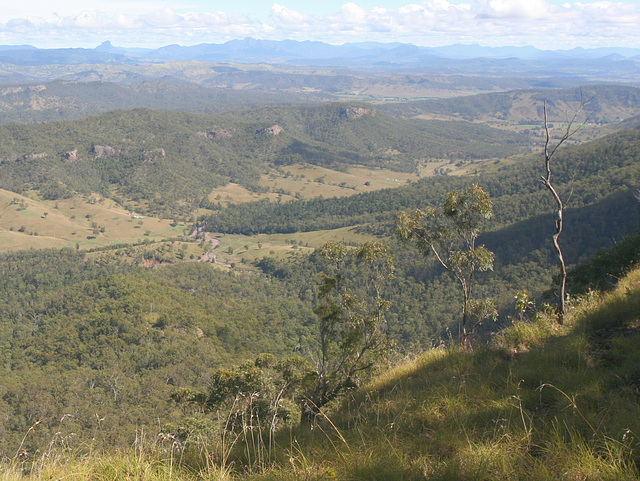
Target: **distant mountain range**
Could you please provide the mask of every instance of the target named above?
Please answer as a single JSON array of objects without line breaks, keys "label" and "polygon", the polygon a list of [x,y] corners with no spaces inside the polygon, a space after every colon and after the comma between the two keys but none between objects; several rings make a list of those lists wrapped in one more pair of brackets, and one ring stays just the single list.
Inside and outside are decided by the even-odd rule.
[{"label": "distant mountain range", "polygon": [[55,49],[40,49],[29,45],[9,46],[0,46],[0,63],[22,65],[69,64],[132,64],[144,62],[192,61],[287,64],[296,65],[341,66],[411,67],[426,66],[435,67],[458,62],[467,63],[475,59],[486,59],[499,62],[516,59],[525,61],[580,62],[597,60],[601,62],[631,62],[637,68],[640,61],[640,49],[624,48],[606,48],[545,51],[530,46],[522,47],[486,47],[478,45],[453,45],[438,47],[419,47],[411,44],[366,42],[335,45],[314,41],[275,41],[247,38],[242,40],[232,40],[222,44],[202,44],[191,46],[170,45],[155,49],[117,47],[106,41],[94,49],[75,48]]},{"label": "distant mountain range", "polygon": [[94,49],[80,48],[42,49],[27,45],[0,46],[0,86],[31,85],[60,80],[67,82],[108,82],[122,84],[136,84],[147,81],[169,83],[188,83],[227,90],[257,90],[278,93],[287,92],[314,97],[342,95],[357,96],[362,99],[379,98],[422,98],[445,97],[530,88],[561,88],[612,83],[640,87],[640,49],[620,48],[581,49],[545,51],[530,47],[485,47],[478,45],[453,45],[429,48],[409,44],[368,42],[337,45],[307,41],[272,41],[247,38],[219,44],[203,44],[192,46],[170,45],[155,49],[117,47],[106,41]]}]

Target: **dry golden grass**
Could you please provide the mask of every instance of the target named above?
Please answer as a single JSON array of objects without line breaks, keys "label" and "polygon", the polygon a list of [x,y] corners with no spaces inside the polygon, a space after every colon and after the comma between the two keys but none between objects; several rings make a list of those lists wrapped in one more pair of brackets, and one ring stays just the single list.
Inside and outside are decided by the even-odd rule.
[{"label": "dry golden grass", "polygon": [[238,266],[244,264],[243,269],[252,270],[250,264],[255,260],[268,256],[282,259],[309,253],[330,240],[361,244],[375,239],[374,236],[357,233],[354,227],[345,227],[340,229],[284,234],[261,234],[253,236],[249,236],[226,234],[220,234],[214,235],[221,243],[216,250],[216,255],[219,261]]},{"label": "dry golden grass", "polygon": [[180,236],[184,234],[185,225],[171,225],[173,221],[149,217],[134,219],[128,212],[111,201],[96,195],[84,199],[80,197],[54,201],[38,201],[4,190],[0,190],[0,252],[22,249],[52,247],[78,246],[83,249],[114,244],[138,242],[145,239],[156,240],[163,238]]},{"label": "dry golden grass", "polygon": [[[188,225],[171,226],[172,221],[153,217],[133,218],[131,213],[109,199],[96,195],[53,201],[35,200],[0,188],[0,252],[34,248],[59,247],[77,247],[85,249],[116,244],[136,243],[146,239],[156,241],[169,237],[177,237],[187,234]],[[364,167],[353,167],[345,173],[309,164],[295,164],[263,175],[260,185],[269,189],[268,193],[254,193],[237,184],[231,183],[215,189],[208,197],[213,202],[224,204],[249,202],[263,199],[287,201],[298,198],[331,197],[347,196],[381,189],[398,187],[417,180],[421,177],[436,175],[436,169],[449,168],[449,175],[464,175],[470,166],[457,166],[447,161],[421,163],[418,173],[400,173],[389,170]],[[295,239],[298,245],[316,247],[330,239],[352,240],[354,234],[339,230],[332,233],[306,233],[287,235],[286,239]],[[291,246],[278,237],[264,238],[258,236],[253,244],[262,243],[269,253],[273,249],[279,257],[291,255]],[[243,246],[246,241],[237,242],[229,238],[227,248],[230,244],[236,250],[236,245]],[[248,259],[264,256],[265,252],[257,253],[248,253]],[[240,257],[227,259],[231,262],[240,262]],[[367,240],[356,236],[354,243]],[[206,211],[198,210],[195,214],[206,214]]]},{"label": "dry golden grass", "polygon": [[254,193],[237,184],[231,183],[217,188],[209,194],[208,199],[213,202],[218,202],[224,206],[234,203],[244,203],[263,199],[288,201],[295,199],[305,199],[319,197],[343,197],[382,189],[399,187],[418,180],[422,177],[437,176],[436,170],[443,168],[450,169],[447,175],[463,175],[469,172],[470,166],[466,164],[459,166],[447,160],[432,162],[424,162],[419,165],[418,173],[395,172],[391,170],[366,167],[352,167],[343,172],[309,164],[293,164],[264,174],[259,182],[260,186],[270,190],[265,193]]}]

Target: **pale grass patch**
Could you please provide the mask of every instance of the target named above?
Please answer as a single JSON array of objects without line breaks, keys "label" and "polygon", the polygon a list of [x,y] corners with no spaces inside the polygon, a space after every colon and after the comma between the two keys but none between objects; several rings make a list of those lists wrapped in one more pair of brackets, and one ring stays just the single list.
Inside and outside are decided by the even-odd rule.
[{"label": "pale grass patch", "polygon": [[560,334],[570,332],[572,323],[568,318],[564,325],[559,325],[552,315],[539,314],[532,320],[514,320],[513,324],[499,332],[495,337],[492,344],[497,348],[506,350],[509,354],[517,354],[522,352],[526,352],[535,347],[541,346],[549,339]]},{"label": "pale grass patch", "polygon": [[424,162],[419,169],[420,173],[397,172],[392,170],[361,166],[352,166],[343,172],[320,166],[302,163],[282,166],[277,170],[272,170],[262,175],[259,182],[259,186],[268,188],[269,192],[259,193],[253,192],[238,184],[232,183],[217,187],[209,194],[208,199],[213,202],[218,202],[224,206],[266,199],[273,201],[280,200],[285,202],[299,198],[308,199],[318,197],[343,197],[382,189],[399,187],[418,180],[422,177],[434,176],[436,168],[446,166],[453,169],[452,174],[461,174],[466,172],[465,168],[456,167],[448,161]]},{"label": "pale grass patch", "polygon": [[523,450],[521,444],[507,436],[482,442],[478,442],[469,440],[468,445],[457,453],[456,460],[458,473],[462,478],[475,479],[507,480],[516,479],[518,471],[517,467],[523,457]]},{"label": "pale grass patch", "polygon": [[[12,251],[33,248],[66,247],[75,247],[77,243],[81,249],[104,246],[114,244],[139,242],[146,239],[155,240],[166,237],[175,237],[184,235],[184,225],[172,225],[172,220],[145,216],[141,219],[133,219],[127,211],[110,200],[97,195],[52,201],[39,201],[8,191],[0,189],[0,209],[2,221],[0,228],[0,252]],[[104,232],[93,233],[94,225],[99,229],[104,227]],[[18,231],[24,227],[24,232]]]},{"label": "pale grass patch", "polygon": [[212,202],[220,202],[221,205],[226,206],[232,203],[236,204],[254,201],[266,198],[273,200],[277,199],[278,195],[270,193],[260,193],[252,192],[238,184],[230,182],[222,186],[216,187],[208,196],[208,200]]},{"label": "pale grass patch", "polygon": [[[219,260],[228,263],[235,263],[236,268],[240,268],[244,270],[253,270],[251,263],[264,257],[272,257],[280,259],[292,258],[299,255],[309,254],[330,240],[339,241],[354,244],[362,244],[376,239],[374,235],[359,234],[354,227],[345,227],[336,229],[306,232],[300,232],[285,234],[259,234],[252,236],[246,236],[238,234],[212,234],[221,242],[215,253]],[[233,252],[229,254],[229,247]],[[245,263],[241,264],[244,257]]]},{"label": "pale grass patch", "polygon": [[575,322],[580,323],[582,329],[592,331],[604,328],[613,329],[627,326],[636,328],[640,322],[640,268],[636,268],[621,280],[615,289],[602,295],[588,295],[586,301],[581,303],[575,313]]},{"label": "pale grass patch", "polygon": [[175,451],[169,454],[153,451],[147,453],[131,451],[112,454],[93,454],[76,456],[72,453],[45,454],[32,462],[20,462],[16,460],[0,465],[0,481],[49,481],[58,480],[81,481],[121,481],[230,481],[236,478],[228,466],[209,464],[198,472],[181,465],[179,453]]}]

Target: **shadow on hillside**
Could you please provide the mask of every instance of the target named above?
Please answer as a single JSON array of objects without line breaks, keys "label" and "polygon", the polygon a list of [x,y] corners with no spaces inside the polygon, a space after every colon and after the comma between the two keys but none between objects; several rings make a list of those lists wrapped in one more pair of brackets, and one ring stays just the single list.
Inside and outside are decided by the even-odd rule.
[{"label": "shadow on hillside", "polygon": [[[629,189],[614,193],[603,199],[584,207],[565,210],[565,226],[560,242],[568,265],[575,264],[587,260],[598,250],[609,246],[616,241],[635,231],[640,223],[640,204]],[[481,234],[480,243],[486,244],[487,248],[494,252],[498,261],[502,264],[518,264],[533,252],[540,249],[552,251],[551,238],[555,227],[551,210],[548,215],[539,215],[497,231]]]}]

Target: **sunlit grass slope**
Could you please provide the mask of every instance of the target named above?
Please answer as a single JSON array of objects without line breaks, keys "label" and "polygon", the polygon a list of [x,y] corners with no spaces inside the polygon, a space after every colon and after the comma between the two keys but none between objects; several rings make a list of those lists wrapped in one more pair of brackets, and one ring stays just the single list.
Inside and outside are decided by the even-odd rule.
[{"label": "sunlit grass slope", "polygon": [[332,434],[328,443],[317,430],[302,441],[293,460],[280,470],[260,475],[256,479],[364,479],[503,480],[521,479],[622,480],[640,479],[638,468],[640,423],[640,270],[635,270],[621,282],[614,292],[576,302],[565,326],[558,326],[550,316],[542,314],[535,319],[519,320],[495,337],[488,347],[478,347],[472,352],[441,348],[435,349],[384,374],[371,384],[353,394],[346,404],[330,416],[333,423],[322,427]]}]

